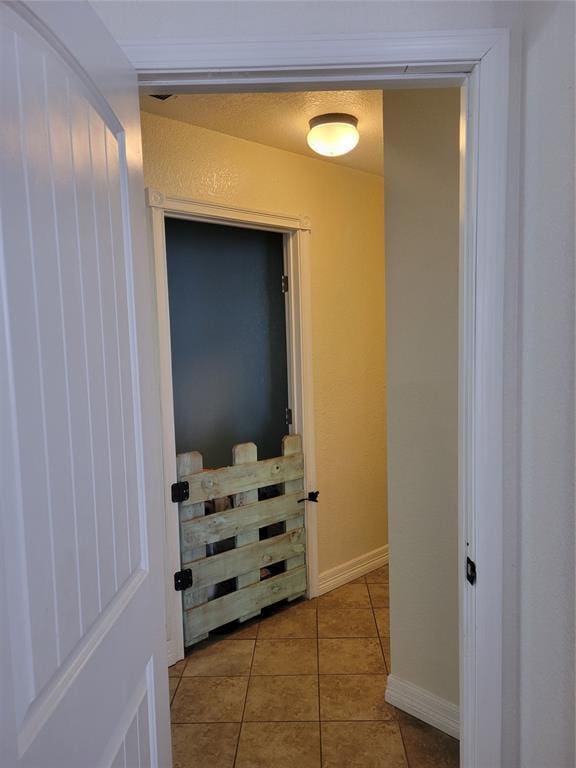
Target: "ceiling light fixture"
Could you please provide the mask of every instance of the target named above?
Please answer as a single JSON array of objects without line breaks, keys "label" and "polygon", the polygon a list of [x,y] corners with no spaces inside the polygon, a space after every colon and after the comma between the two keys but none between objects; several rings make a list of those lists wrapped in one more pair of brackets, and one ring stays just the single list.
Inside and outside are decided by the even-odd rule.
[{"label": "ceiling light fixture", "polygon": [[333,157],[344,155],[355,148],[359,140],[359,133],[357,127],[358,119],[350,114],[330,113],[315,117],[309,121],[310,129],[307,136],[307,143],[313,151],[324,156]]}]

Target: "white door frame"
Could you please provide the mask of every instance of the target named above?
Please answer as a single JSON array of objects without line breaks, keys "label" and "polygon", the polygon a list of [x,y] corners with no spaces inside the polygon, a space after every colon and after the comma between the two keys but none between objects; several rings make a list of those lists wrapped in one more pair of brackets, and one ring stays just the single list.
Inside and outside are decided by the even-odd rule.
[{"label": "white door frame", "polygon": [[[309,218],[225,206],[193,200],[166,196],[158,190],[147,189],[147,202],[151,210],[156,281],[163,432],[163,463],[165,482],[166,615],[168,646],[168,663],[173,664],[184,657],[184,646],[182,616],[182,595],[173,589],[173,574],[180,569],[180,542],[177,505],[171,500],[171,484],[176,481],[176,455],[173,400],[169,303],[166,257],[165,218],[169,217],[246,228],[278,232],[284,235],[284,268],[289,280],[289,289],[286,295],[286,317],[289,401],[292,409],[293,421],[290,430],[302,435],[305,461],[305,488],[315,487],[315,467],[311,338],[310,325],[309,234],[311,226]],[[318,591],[317,528],[316,504],[306,504],[307,567],[308,597],[315,597]]]},{"label": "white door frame", "polygon": [[[329,36],[312,34],[295,39],[181,40],[165,43],[154,39],[125,43],[122,47],[140,75],[140,84],[150,92],[214,92],[365,88],[464,85],[465,104],[462,152],[464,172],[461,210],[459,410],[460,671],[461,763],[466,768],[500,768],[502,735],[503,551],[503,359],[509,92],[509,30],[489,29]],[[478,581],[474,588],[465,581],[467,555],[477,563]]]}]

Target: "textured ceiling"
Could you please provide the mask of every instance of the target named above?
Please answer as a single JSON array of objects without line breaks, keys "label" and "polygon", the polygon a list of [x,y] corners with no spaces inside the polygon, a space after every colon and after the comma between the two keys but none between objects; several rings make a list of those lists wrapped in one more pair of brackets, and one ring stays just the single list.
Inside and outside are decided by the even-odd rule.
[{"label": "textured ceiling", "polygon": [[144,111],[167,117],[241,138],[315,158],[319,157],[308,148],[306,141],[309,120],[316,115],[331,112],[343,112],[357,116],[360,139],[358,146],[349,154],[338,158],[322,158],[327,161],[379,175],[383,173],[382,91],[332,91],[269,93],[201,94],[178,94],[165,101],[160,101],[142,93],[141,106]]}]

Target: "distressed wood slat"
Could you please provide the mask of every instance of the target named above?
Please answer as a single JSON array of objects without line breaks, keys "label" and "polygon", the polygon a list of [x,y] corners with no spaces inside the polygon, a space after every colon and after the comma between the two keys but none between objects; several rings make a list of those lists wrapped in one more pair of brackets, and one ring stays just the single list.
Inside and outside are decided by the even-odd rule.
[{"label": "distressed wood slat", "polygon": [[182,523],[181,530],[183,561],[190,561],[194,559],[191,555],[186,554],[190,548],[205,545],[236,536],[246,530],[256,529],[302,515],[302,506],[297,503],[302,496],[302,491],[292,493],[265,500],[237,509],[232,509],[217,513],[213,513],[201,518],[196,518]]},{"label": "distressed wood slat", "polygon": [[190,505],[285,482],[293,481],[303,477],[303,457],[301,453],[292,455],[273,458],[245,465],[232,466],[181,477],[189,483],[189,499],[180,505],[183,510]]},{"label": "distressed wood slat", "polygon": [[191,636],[205,634],[213,629],[235,620],[248,611],[255,609],[260,610],[264,607],[295,595],[304,593],[306,589],[306,567],[301,567],[249,586],[184,612],[185,634]]},{"label": "distressed wood slat", "polygon": [[299,528],[272,538],[254,542],[216,556],[210,557],[192,562],[184,563],[183,567],[191,568],[193,576],[193,586],[186,591],[184,598],[184,608],[194,607],[188,601],[195,591],[231,578],[238,577],[254,570],[259,572],[260,568],[305,553],[305,529]]},{"label": "distressed wood slat", "polygon": [[[177,469],[178,479],[182,480],[184,476],[189,477],[203,470],[203,456],[198,452],[194,451],[177,455]],[[204,503],[197,503],[184,508],[182,504],[179,504],[180,537],[182,542],[183,526],[189,519],[204,517]],[[208,634],[200,633],[188,634],[192,627],[184,624],[184,641],[186,647],[206,638]],[[206,557],[206,548],[203,544],[184,552],[181,547],[181,558],[188,556],[195,560]],[[200,604],[208,601],[208,590],[199,588],[189,599],[189,608],[194,604]]]},{"label": "distressed wood slat", "polygon": [[[284,437],[282,443],[283,456],[298,455],[302,455],[302,441],[300,435],[293,434]],[[303,477],[293,480],[284,483],[284,490],[285,494],[295,492],[301,493],[300,499],[305,495]],[[304,502],[301,506],[301,515],[286,521],[286,531],[288,532],[295,529],[304,528],[305,524]],[[286,570],[289,571],[295,568],[305,565],[306,561],[305,551],[286,560]],[[295,599],[296,595],[290,599]]]},{"label": "distressed wood slat", "polygon": [[[257,446],[253,443],[246,443],[233,446],[233,466],[250,465],[257,462]],[[235,508],[240,508],[249,504],[258,502],[258,490],[254,489],[235,494],[233,501]],[[237,578],[237,588],[240,589],[249,585],[260,581],[260,566],[258,566],[252,571],[240,571],[240,575]],[[259,529],[254,529],[239,534],[236,538],[236,547],[242,547],[259,541]],[[239,618],[242,622],[261,614],[259,610],[251,611]]]}]

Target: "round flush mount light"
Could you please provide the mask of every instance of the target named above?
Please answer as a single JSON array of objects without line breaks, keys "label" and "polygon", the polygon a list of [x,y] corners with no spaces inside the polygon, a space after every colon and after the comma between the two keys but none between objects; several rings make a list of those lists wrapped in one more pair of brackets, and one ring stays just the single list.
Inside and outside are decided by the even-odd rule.
[{"label": "round flush mount light", "polygon": [[307,143],[313,151],[324,156],[333,157],[344,155],[355,148],[359,140],[359,133],[357,128],[358,120],[353,115],[337,113],[331,113],[314,117],[309,123],[310,129],[307,136]]}]

